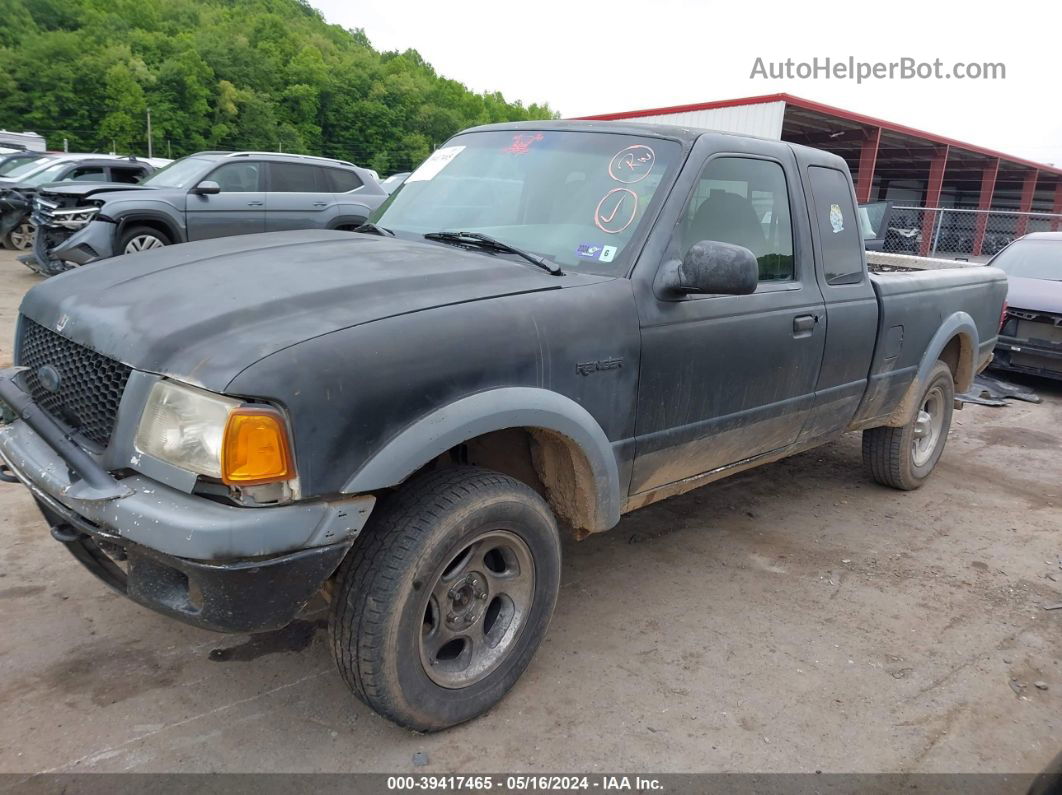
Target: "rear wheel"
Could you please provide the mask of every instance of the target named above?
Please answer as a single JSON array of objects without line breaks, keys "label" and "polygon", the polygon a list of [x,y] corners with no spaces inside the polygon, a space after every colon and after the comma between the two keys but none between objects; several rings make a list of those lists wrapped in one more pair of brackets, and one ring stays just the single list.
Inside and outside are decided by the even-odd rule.
[{"label": "rear wheel", "polygon": [[117,254],[130,254],[157,249],[172,244],[169,236],[152,227],[141,225],[133,225],[124,230],[118,243]]},{"label": "rear wheel", "polygon": [[423,732],[442,729],[473,718],[496,704],[521,676],[545,634],[556,601],[560,572],[560,541],[554,517],[542,498],[522,482],[489,470],[462,466],[416,478],[382,501],[340,571],[332,601],[330,627],[334,657],[345,680],[360,700],[398,724]]},{"label": "rear wheel", "polygon": [[944,449],[952,418],[954,399],[954,382],[950,368],[943,362],[938,361],[932,370],[913,419],[903,427],[878,427],[863,431],[862,448],[864,466],[873,479],[882,484],[903,490],[912,490],[920,487],[934,469]]}]

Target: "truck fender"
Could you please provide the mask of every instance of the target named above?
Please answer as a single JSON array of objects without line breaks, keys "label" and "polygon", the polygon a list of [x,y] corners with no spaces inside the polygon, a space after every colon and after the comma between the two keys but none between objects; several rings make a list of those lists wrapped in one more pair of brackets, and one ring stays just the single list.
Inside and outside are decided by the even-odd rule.
[{"label": "truck fender", "polygon": [[951,340],[957,336],[960,338],[959,357],[956,363],[955,386],[957,393],[968,389],[976,372],[979,334],[972,318],[967,312],[959,311],[946,318],[928,343],[918,368],[917,374],[898,405],[885,424],[894,427],[900,427],[908,423],[914,416],[919,398],[929,378],[930,372]]},{"label": "truck fender", "polygon": [[511,428],[538,429],[558,434],[575,443],[584,456],[592,477],[594,494],[583,497],[594,501],[592,526],[583,528],[592,532],[608,529],[619,521],[622,500],[617,462],[611,444],[599,424],[583,407],[566,397],[546,389],[527,387],[506,387],[473,394],[423,416],[400,432],[361,466],[341,490],[344,494],[365,493],[398,485],[431,460],[457,445],[484,434]]}]

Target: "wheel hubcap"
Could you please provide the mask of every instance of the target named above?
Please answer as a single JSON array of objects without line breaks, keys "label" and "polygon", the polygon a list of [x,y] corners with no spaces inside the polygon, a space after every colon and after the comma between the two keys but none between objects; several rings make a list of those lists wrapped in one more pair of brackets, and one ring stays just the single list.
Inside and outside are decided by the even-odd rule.
[{"label": "wheel hubcap", "polygon": [[24,250],[28,249],[32,246],[34,234],[34,228],[32,224],[23,222],[10,232],[9,239],[13,246],[18,250]]},{"label": "wheel hubcap", "polygon": [[134,253],[142,251],[160,248],[164,246],[164,243],[156,237],[149,235],[140,235],[131,239],[127,244],[123,253]]},{"label": "wheel hubcap", "polygon": [[934,387],[926,396],[914,422],[912,438],[912,458],[915,466],[923,466],[930,460],[941,436],[944,417],[944,396],[940,387]]},{"label": "wheel hubcap", "polygon": [[511,531],[493,530],[482,534],[452,557],[436,578],[425,605],[419,644],[422,665],[428,677],[441,686],[452,689],[467,687],[484,678],[499,666],[513,648],[530,612],[534,594],[534,563],[526,543]]}]

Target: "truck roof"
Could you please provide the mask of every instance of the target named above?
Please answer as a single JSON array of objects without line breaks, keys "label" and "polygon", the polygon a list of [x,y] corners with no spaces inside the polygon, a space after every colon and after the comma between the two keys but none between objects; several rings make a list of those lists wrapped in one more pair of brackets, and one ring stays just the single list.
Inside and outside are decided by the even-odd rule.
[{"label": "truck roof", "polygon": [[624,121],[576,120],[541,120],[536,121],[497,123],[475,127],[465,131],[586,131],[607,132],[672,139],[680,142],[689,148],[697,138],[705,134],[721,135],[729,138],[769,142],[773,144],[783,143],[799,154],[804,153],[805,159],[815,162],[831,161],[835,165],[845,164],[843,158],[820,149],[763,137],[698,127]]}]

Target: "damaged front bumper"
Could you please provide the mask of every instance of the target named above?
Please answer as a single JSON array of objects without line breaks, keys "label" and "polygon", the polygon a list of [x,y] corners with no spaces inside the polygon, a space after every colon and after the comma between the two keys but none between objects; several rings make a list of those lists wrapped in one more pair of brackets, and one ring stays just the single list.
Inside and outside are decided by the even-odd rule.
[{"label": "damaged front bumper", "polygon": [[32,219],[42,234],[46,235],[48,242],[48,255],[55,259],[82,265],[113,256],[117,226],[113,221],[95,218],[75,229],[56,221],[54,205],[39,199]]},{"label": "damaged front bumper", "polygon": [[1044,340],[1031,340],[1001,335],[999,337],[992,366],[999,369],[1062,380],[1062,343],[1054,343]]},{"label": "damaged front bumper", "polygon": [[366,496],[262,508],[236,507],[177,490],[138,473],[115,477],[73,441],[53,419],[33,403],[17,382],[18,367],[0,371],[0,481],[19,481],[31,491],[55,539],[60,540],[75,557],[106,584],[146,607],[200,627],[223,632],[256,632],[278,628],[288,624],[338,567],[367,520],[375,498]]}]

